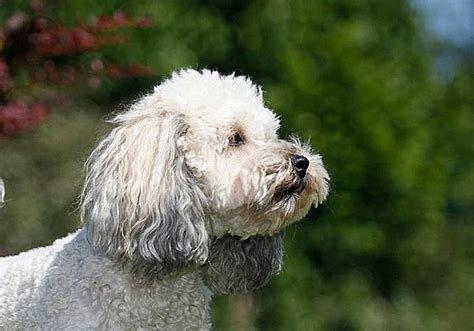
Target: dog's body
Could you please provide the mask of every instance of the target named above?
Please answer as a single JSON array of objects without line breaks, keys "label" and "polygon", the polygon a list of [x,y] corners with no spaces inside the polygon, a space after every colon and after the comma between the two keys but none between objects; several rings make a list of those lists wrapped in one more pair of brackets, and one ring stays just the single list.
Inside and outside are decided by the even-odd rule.
[{"label": "dog's body", "polygon": [[283,256],[282,233],[286,226],[301,219],[312,204],[317,205],[327,196],[329,178],[320,157],[298,142],[280,140],[276,134],[279,124],[275,115],[263,105],[262,93],[246,77],[220,76],[217,72],[188,70],[176,74],[112,121],[118,126],[99,143],[86,163],[84,188],[81,198],[82,229],[48,247],[35,249],[17,256],[0,259],[0,329],[130,329],[201,330],[210,328],[209,305],[211,294],[253,290],[263,285],[280,270]]},{"label": "dog's body", "polygon": [[57,241],[51,246],[34,249],[16,256],[3,258],[0,265],[0,330],[29,330],[33,329],[48,330],[66,329],[71,330],[97,329],[118,330],[157,329],[163,330],[210,329],[210,322],[208,308],[211,295],[210,291],[204,284],[201,270],[196,270],[171,278],[142,283],[129,273],[124,272],[123,267],[105,256],[96,253],[86,239],[84,229]]}]

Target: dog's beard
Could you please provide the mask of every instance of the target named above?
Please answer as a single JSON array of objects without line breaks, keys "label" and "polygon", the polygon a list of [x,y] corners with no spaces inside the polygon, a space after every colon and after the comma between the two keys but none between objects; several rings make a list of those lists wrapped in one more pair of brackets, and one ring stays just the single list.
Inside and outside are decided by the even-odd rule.
[{"label": "dog's beard", "polygon": [[304,191],[306,185],[305,180],[296,176],[291,176],[290,180],[289,180],[276,188],[272,199],[274,204],[279,202],[287,200],[294,196],[297,197]]},{"label": "dog's beard", "polygon": [[[301,219],[307,213],[312,203],[316,206],[323,201],[327,193],[329,178],[319,155],[312,153],[310,148],[297,140],[287,141],[280,140],[276,143],[269,143],[256,150],[248,149],[248,153],[237,151],[222,163],[191,162],[198,170],[200,164],[207,165],[197,172],[201,188],[208,199],[208,216],[210,216],[210,234],[218,237],[228,234],[245,238],[255,235],[273,235],[281,231],[288,225]],[[309,165],[304,176],[300,176],[292,164],[292,155],[301,155],[309,160]],[[228,166],[236,163],[240,166]]]},{"label": "dog's beard", "polygon": [[286,178],[281,182],[274,184],[271,190],[273,193],[271,200],[266,207],[269,222],[279,224],[280,230],[288,225],[301,219],[306,214],[314,199],[315,192],[313,191],[315,178],[308,176],[301,178],[291,169],[287,174]]},{"label": "dog's beard", "polygon": [[309,174],[301,179],[291,167],[280,167],[272,169],[266,169],[265,175],[258,178],[240,178],[236,181],[239,188],[231,190],[232,194],[228,199],[228,203],[211,212],[213,222],[213,233],[218,236],[229,234],[245,238],[255,235],[273,235],[280,232],[288,225],[301,219],[307,212],[315,198],[315,189],[317,180],[314,176]]}]

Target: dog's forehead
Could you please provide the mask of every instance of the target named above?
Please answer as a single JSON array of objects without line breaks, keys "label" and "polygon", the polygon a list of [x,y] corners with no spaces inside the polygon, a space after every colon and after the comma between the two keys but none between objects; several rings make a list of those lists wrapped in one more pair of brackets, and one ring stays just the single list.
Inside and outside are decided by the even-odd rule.
[{"label": "dog's forehead", "polygon": [[189,121],[197,125],[222,129],[237,127],[254,135],[268,138],[274,135],[279,127],[278,117],[270,110],[264,106],[261,90],[246,77],[233,75],[223,76],[216,72],[205,70],[201,72],[190,70],[186,70],[175,74],[156,88],[154,92],[159,95],[161,105],[165,109],[181,113],[187,116]]}]

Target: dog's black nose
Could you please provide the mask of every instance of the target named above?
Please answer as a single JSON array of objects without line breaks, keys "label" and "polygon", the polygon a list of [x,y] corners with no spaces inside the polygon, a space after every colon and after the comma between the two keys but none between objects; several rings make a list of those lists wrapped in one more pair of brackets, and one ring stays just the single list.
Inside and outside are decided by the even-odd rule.
[{"label": "dog's black nose", "polygon": [[300,178],[304,178],[308,167],[309,165],[309,161],[306,157],[299,155],[292,155],[291,158],[291,162],[294,168],[297,172]]}]

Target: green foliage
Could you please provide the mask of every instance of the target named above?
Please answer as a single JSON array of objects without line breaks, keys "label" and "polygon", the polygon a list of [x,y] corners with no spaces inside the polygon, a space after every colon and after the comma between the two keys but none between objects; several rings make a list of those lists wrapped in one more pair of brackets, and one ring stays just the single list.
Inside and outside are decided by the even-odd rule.
[{"label": "green foliage", "polygon": [[[206,67],[249,75],[264,87],[267,104],[279,113],[283,123],[282,134],[298,133],[321,153],[332,178],[332,189],[327,203],[310,213],[306,220],[287,229],[285,270],[265,288],[250,295],[218,297],[213,304],[213,323],[218,330],[459,330],[473,328],[474,274],[473,260],[474,171],[474,130],[472,62],[461,62],[452,78],[447,81],[438,81],[433,73],[434,48],[423,37],[423,28],[418,16],[406,1],[216,1],[108,1],[58,1],[51,18],[73,23],[93,15],[108,14],[119,9],[131,15],[150,17],[156,24],[152,29],[127,31],[127,43],[101,51],[100,56],[111,61],[140,62],[155,69],[161,78],[182,67]],[[104,129],[99,122],[101,114],[116,110],[119,103],[128,102],[158,82],[134,78],[105,83],[101,90],[93,92],[75,91],[69,104],[57,111],[51,120],[36,130],[13,139],[0,141],[0,174],[5,180],[8,204],[0,212],[0,245],[14,252],[47,243],[77,227],[77,217],[72,208],[80,188],[80,168],[94,141]],[[95,105],[83,101],[85,94],[95,101]]]}]

